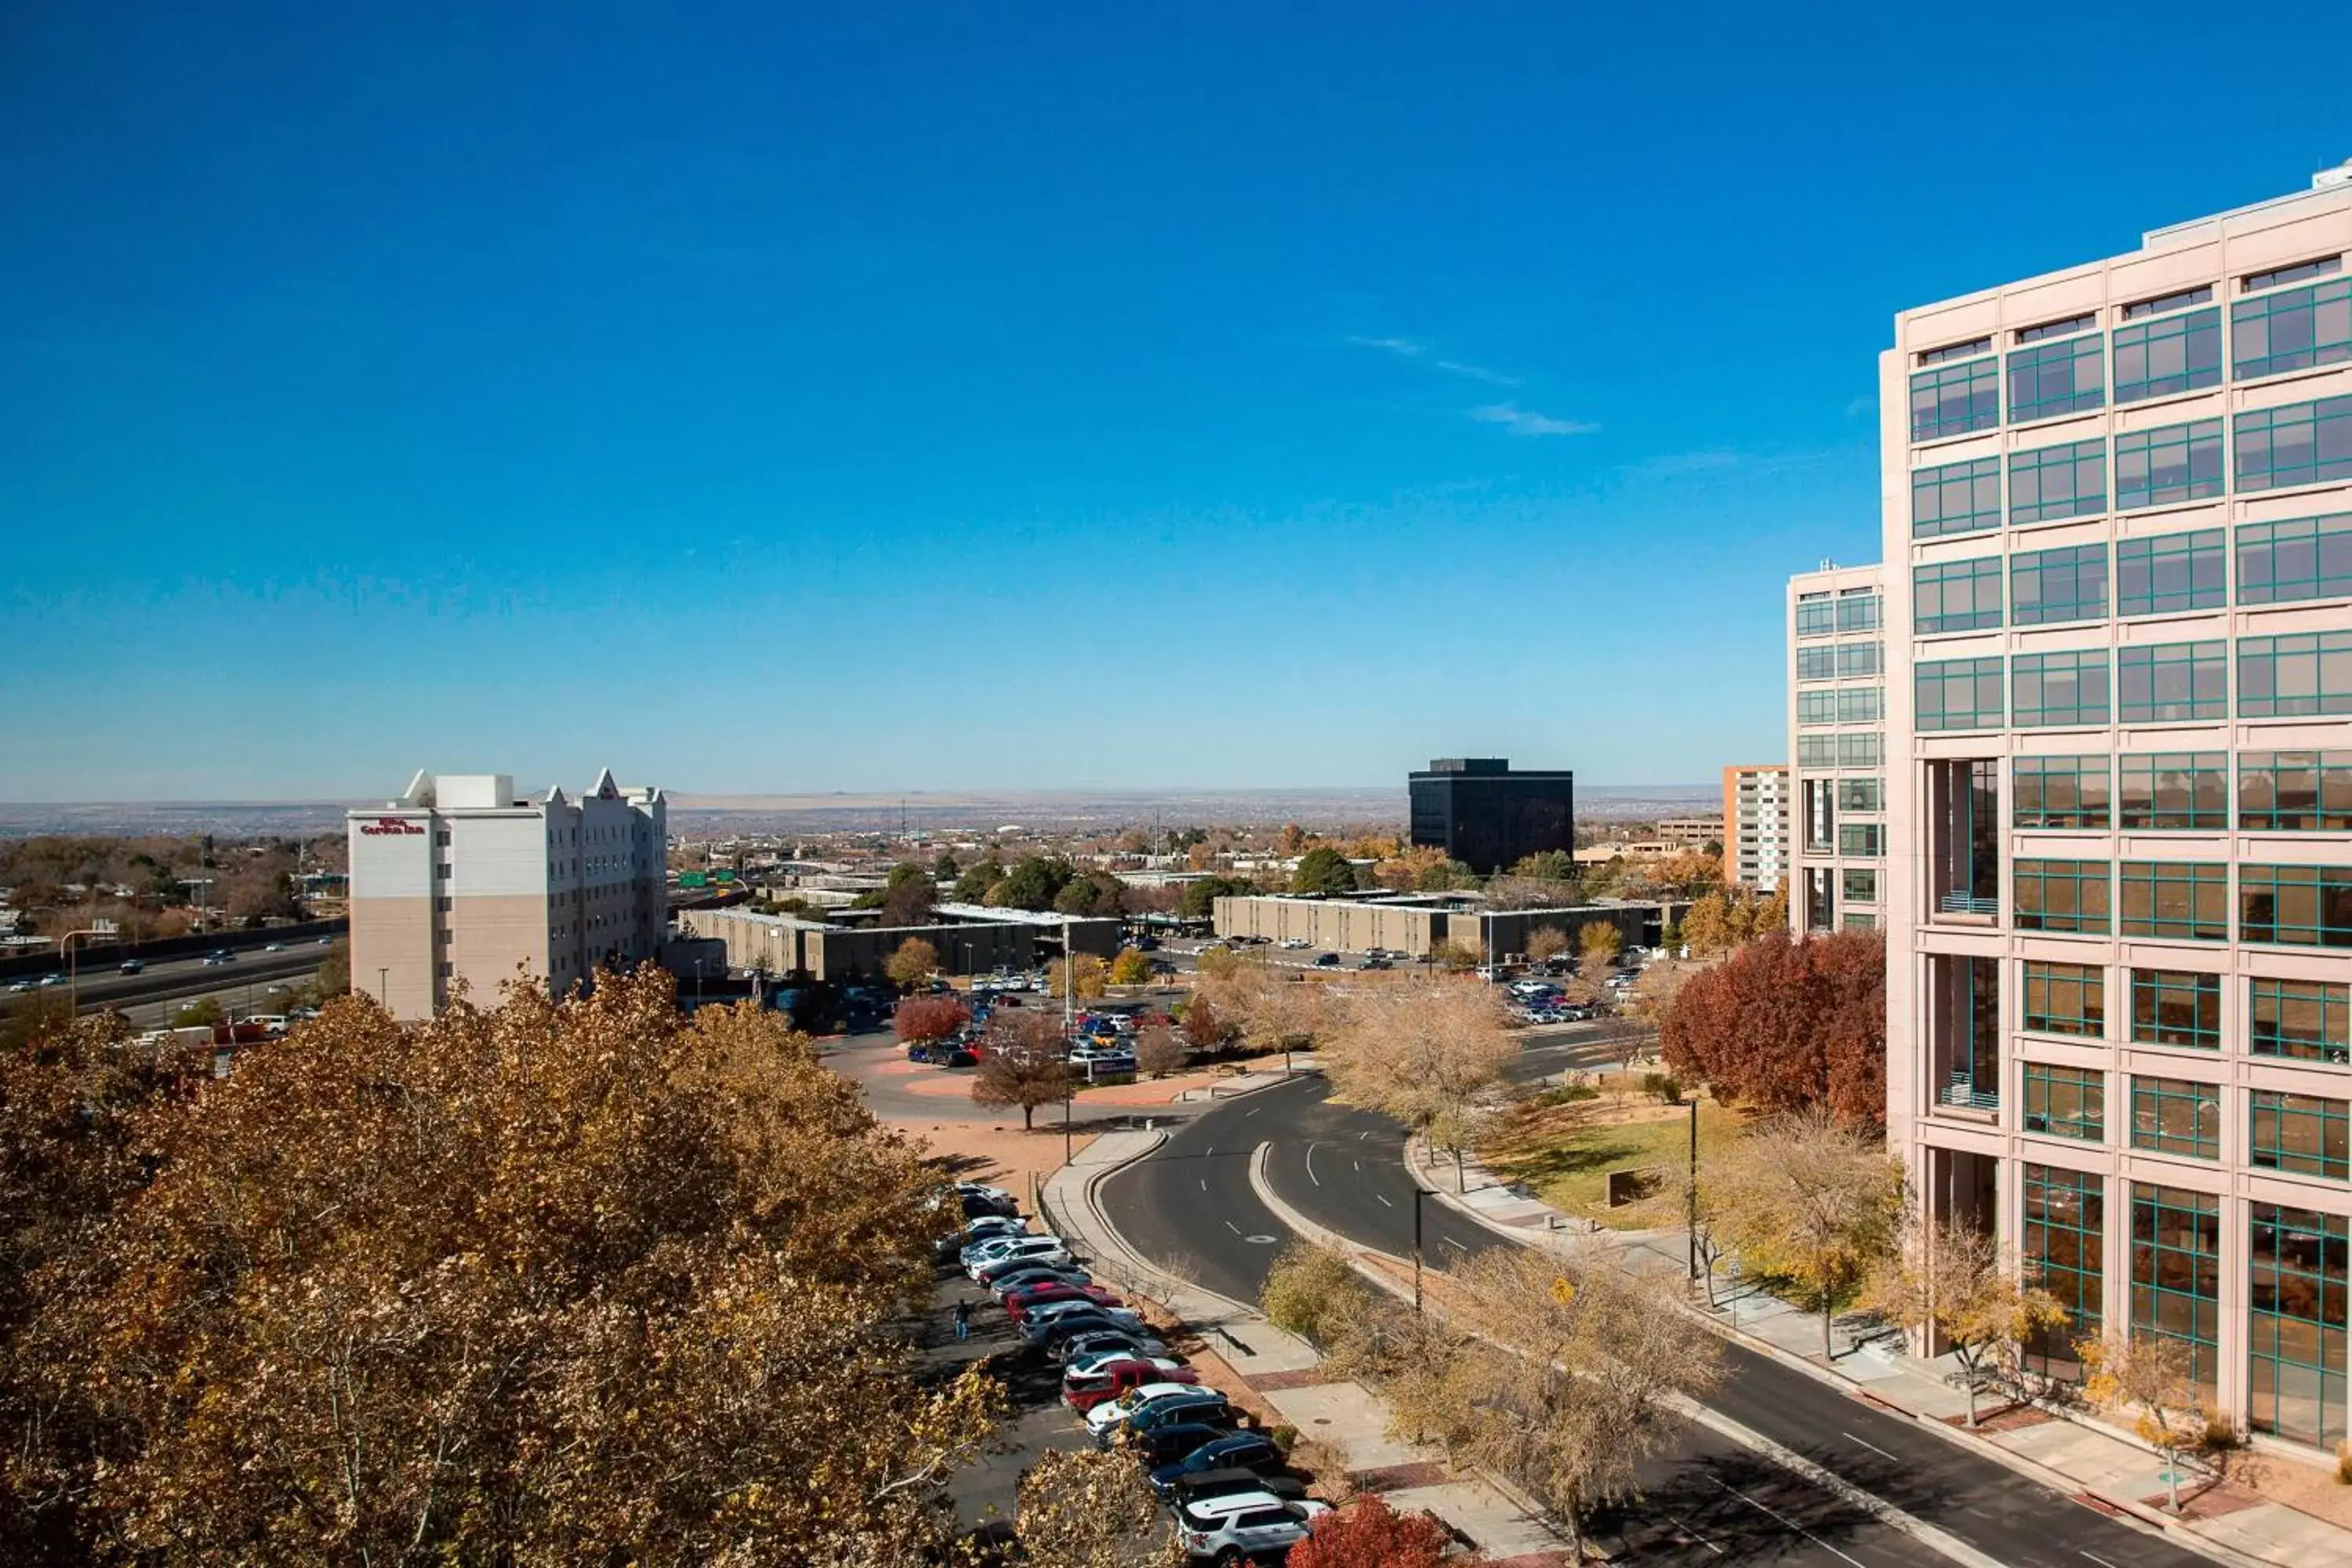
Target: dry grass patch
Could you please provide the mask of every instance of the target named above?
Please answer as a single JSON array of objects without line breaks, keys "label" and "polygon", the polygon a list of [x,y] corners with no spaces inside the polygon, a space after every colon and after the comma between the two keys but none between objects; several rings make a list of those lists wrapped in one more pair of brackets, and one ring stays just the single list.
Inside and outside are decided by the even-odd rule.
[{"label": "dry grass patch", "polygon": [[[1607,1176],[1613,1172],[1656,1167],[1669,1181],[1688,1163],[1688,1110],[1681,1104],[1663,1104],[1642,1089],[1643,1074],[1604,1074],[1592,1080],[1593,1099],[1564,1099],[1554,1093],[1538,1096],[1505,1112],[1480,1153],[1485,1164],[1501,1180],[1524,1184],[1552,1206],[1612,1228],[1643,1228],[1656,1223],[1656,1215],[1633,1205],[1612,1209],[1606,1203]],[[1703,1163],[1746,1126],[1749,1115],[1703,1095],[1699,1102],[1699,1156]]]}]

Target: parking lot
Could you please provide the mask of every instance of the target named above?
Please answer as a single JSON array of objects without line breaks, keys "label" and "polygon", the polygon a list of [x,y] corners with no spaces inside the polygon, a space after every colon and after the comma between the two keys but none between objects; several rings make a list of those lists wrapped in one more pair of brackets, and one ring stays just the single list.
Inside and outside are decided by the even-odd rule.
[{"label": "parking lot", "polygon": [[[943,1373],[984,1357],[1012,1404],[997,1448],[957,1476],[950,1488],[961,1522],[983,1539],[1003,1539],[1016,1516],[1020,1477],[1048,1450],[1106,1447],[1132,1455],[1168,1490],[1163,1501],[1193,1561],[1212,1563],[1278,1560],[1323,1505],[1306,1497],[1307,1479],[1289,1470],[1260,1422],[1238,1403],[1229,1403],[1191,1364],[1190,1342],[1152,1309],[1123,1300],[1115,1286],[1095,1279],[1086,1259],[1041,1234],[1027,1218],[991,1214],[1017,1207],[1002,1193],[975,1204],[971,1233],[1003,1257],[982,1251],[942,1262],[932,1310],[919,1328],[923,1357]],[[969,1337],[956,1338],[958,1308],[965,1312]],[[1108,1436],[1098,1440],[1080,1408],[1085,1406]]]}]

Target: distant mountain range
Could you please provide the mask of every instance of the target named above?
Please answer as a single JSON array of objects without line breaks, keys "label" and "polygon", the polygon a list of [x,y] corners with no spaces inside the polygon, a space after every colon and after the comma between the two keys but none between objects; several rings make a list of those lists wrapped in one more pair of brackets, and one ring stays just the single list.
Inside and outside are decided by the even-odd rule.
[{"label": "distant mountain range", "polygon": [[[1016,826],[1043,833],[1102,831],[1159,823],[1168,827],[1299,824],[1311,828],[1401,826],[1406,814],[1405,792],[1396,786],[1282,789],[1169,789],[725,795],[670,794],[672,828],[684,834],[892,831],[903,825],[934,832]],[[0,804],[0,835],[215,833],[240,836],[313,834],[339,828],[345,809],[370,802],[211,802]],[[1603,821],[1646,820],[1718,809],[1721,796],[1716,784],[1580,785],[1579,816]]]}]

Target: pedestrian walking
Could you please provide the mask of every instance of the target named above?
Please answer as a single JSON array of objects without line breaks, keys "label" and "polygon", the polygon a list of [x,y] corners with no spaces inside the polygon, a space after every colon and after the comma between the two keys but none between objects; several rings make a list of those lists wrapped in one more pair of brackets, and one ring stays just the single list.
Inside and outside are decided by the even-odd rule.
[{"label": "pedestrian walking", "polygon": [[969,1334],[971,1306],[970,1302],[959,1300],[956,1304],[954,1315],[954,1331],[956,1340],[960,1342],[967,1340]]}]

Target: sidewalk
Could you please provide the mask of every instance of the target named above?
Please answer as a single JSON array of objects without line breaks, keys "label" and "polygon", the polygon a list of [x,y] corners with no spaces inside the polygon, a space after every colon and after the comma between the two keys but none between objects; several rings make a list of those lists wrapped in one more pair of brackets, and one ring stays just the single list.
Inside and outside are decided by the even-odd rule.
[{"label": "sidewalk", "polygon": [[[2352,1531],[2227,1482],[2210,1486],[2177,1518],[2161,1510],[2168,1491],[2163,1463],[2152,1450],[2110,1429],[2037,1407],[2009,1411],[1973,1430],[1965,1428],[1968,1396],[1951,1382],[1957,1365],[1949,1356],[1926,1360],[1906,1353],[1900,1336],[1879,1327],[1832,1323],[1832,1357],[1822,1356],[1820,1318],[1717,1271],[1716,1309],[1692,1307],[1750,1348],[1835,1383],[1874,1404],[1938,1427],[2065,1491],[2081,1493],[2229,1559],[2287,1568],[2337,1568],[2352,1562]],[[1459,1192],[1451,1159],[1431,1167],[1418,1139],[1407,1146],[1406,1164],[1413,1180],[1451,1208],[1525,1245],[1568,1249],[1614,1245],[1624,1267],[1642,1272],[1686,1273],[1687,1234],[1680,1228],[1615,1232],[1568,1215],[1498,1180],[1474,1159],[1464,1166],[1467,1193]],[[2000,1405],[1998,1400],[1979,1399],[1980,1415]],[[2193,1489],[2184,1477],[2184,1500]]]},{"label": "sidewalk", "polygon": [[[1360,1384],[1324,1377],[1312,1345],[1276,1327],[1250,1307],[1187,1282],[1170,1279],[1129,1247],[1098,1208],[1095,1191],[1105,1176],[1157,1148],[1166,1133],[1152,1130],[1107,1133],[1051,1178],[1043,1189],[1043,1217],[1063,1236],[1080,1245],[1096,1271],[1108,1280],[1145,1282],[1171,1313],[1199,1332],[1242,1384],[1301,1436],[1339,1449],[1349,1472],[1400,1510],[1428,1510],[1473,1542],[1499,1568],[1565,1568],[1566,1544],[1543,1520],[1480,1478],[1454,1476],[1436,1448],[1401,1442],[1389,1436],[1389,1412],[1376,1394]],[[1282,1081],[1280,1072],[1249,1077]]]}]

